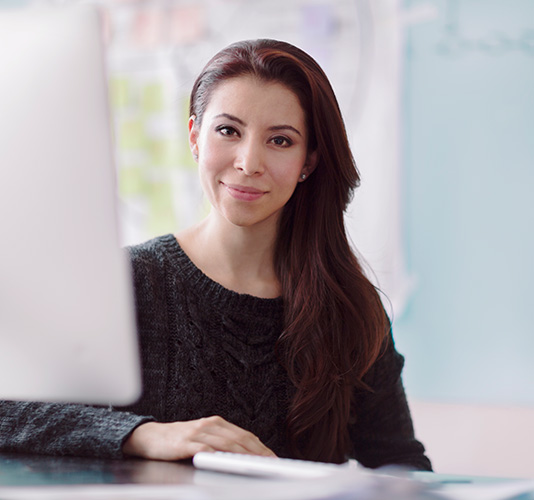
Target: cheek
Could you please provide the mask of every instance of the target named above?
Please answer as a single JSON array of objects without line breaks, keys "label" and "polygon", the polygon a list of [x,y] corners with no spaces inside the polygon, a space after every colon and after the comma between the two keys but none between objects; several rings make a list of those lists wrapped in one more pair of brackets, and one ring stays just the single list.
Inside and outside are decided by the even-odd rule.
[{"label": "cheek", "polygon": [[209,163],[204,161],[199,163],[199,178],[202,189],[207,198],[212,202],[217,188],[219,175],[217,170],[212,167]]},{"label": "cheek", "polygon": [[227,163],[230,157],[228,149],[216,141],[202,141],[199,146],[200,153],[199,154],[199,168],[201,168],[207,172],[214,173],[221,170]]},{"label": "cheek", "polygon": [[306,159],[305,155],[298,154],[297,154],[283,158],[279,158],[278,161],[273,161],[272,164],[273,168],[271,170],[272,176],[277,184],[285,185],[289,187],[294,186],[298,183],[299,178]]},{"label": "cheek", "polygon": [[208,182],[221,170],[221,162],[222,156],[218,150],[211,145],[205,145],[201,150],[199,156],[198,165],[200,178],[203,183]]}]

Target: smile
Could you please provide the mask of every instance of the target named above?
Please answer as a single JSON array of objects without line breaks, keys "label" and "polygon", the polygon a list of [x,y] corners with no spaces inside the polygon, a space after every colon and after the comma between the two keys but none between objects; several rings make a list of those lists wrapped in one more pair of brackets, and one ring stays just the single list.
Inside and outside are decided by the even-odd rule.
[{"label": "smile", "polygon": [[252,187],[237,185],[221,183],[226,189],[229,194],[235,199],[242,201],[254,201],[262,197],[266,192]]}]

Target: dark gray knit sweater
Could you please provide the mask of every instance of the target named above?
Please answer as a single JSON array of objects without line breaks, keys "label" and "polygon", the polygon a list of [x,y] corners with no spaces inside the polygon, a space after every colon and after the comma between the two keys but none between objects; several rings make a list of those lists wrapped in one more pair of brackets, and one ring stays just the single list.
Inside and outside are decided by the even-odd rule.
[{"label": "dark gray knit sweater", "polygon": [[[105,408],[80,405],[10,402],[0,402],[0,449],[6,451],[109,457],[122,457],[121,445],[137,425],[150,420],[165,422],[189,420],[212,415],[218,415],[254,433],[279,456],[291,456],[287,447],[285,419],[293,390],[284,370],[275,359],[274,346],[282,330],[283,306],[281,299],[263,299],[230,291],[208,278],[191,262],[172,235],[166,235],[129,249],[132,261],[143,370],[143,395],[137,403],[127,408]],[[391,345],[367,375],[365,381],[373,388],[373,392],[356,392],[354,400],[355,423],[350,428],[354,448],[353,456],[365,466],[376,467],[388,464],[400,464],[419,469],[431,469],[423,447],[414,437],[411,419],[400,376],[404,360]]]}]

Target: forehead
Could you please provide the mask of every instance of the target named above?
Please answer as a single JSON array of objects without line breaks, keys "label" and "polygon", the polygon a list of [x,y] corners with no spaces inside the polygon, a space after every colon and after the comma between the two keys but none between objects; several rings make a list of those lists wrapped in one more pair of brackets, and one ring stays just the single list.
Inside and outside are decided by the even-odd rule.
[{"label": "forehead", "polygon": [[231,114],[245,121],[264,122],[270,124],[284,124],[291,125],[305,132],[305,115],[299,100],[295,93],[283,84],[276,82],[266,82],[251,76],[242,76],[222,81],[213,91],[204,114],[208,119],[212,119],[219,114],[224,113]]}]

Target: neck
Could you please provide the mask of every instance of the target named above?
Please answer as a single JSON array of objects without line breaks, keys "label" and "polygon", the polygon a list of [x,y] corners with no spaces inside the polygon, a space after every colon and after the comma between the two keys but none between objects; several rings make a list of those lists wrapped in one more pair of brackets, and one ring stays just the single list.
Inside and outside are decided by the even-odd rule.
[{"label": "neck", "polygon": [[276,221],[268,221],[264,224],[257,224],[252,227],[240,227],[229,223],[225,220],[220,218],[216,212],[212,211],[208,217],[195,226],[179,234],[177,238],[183,249],[199,269],[212,279],[227,288],[237,292],[267,298],[272,298],[280,296],[280,286],[274,270],[274,251],[276,239]]}]

